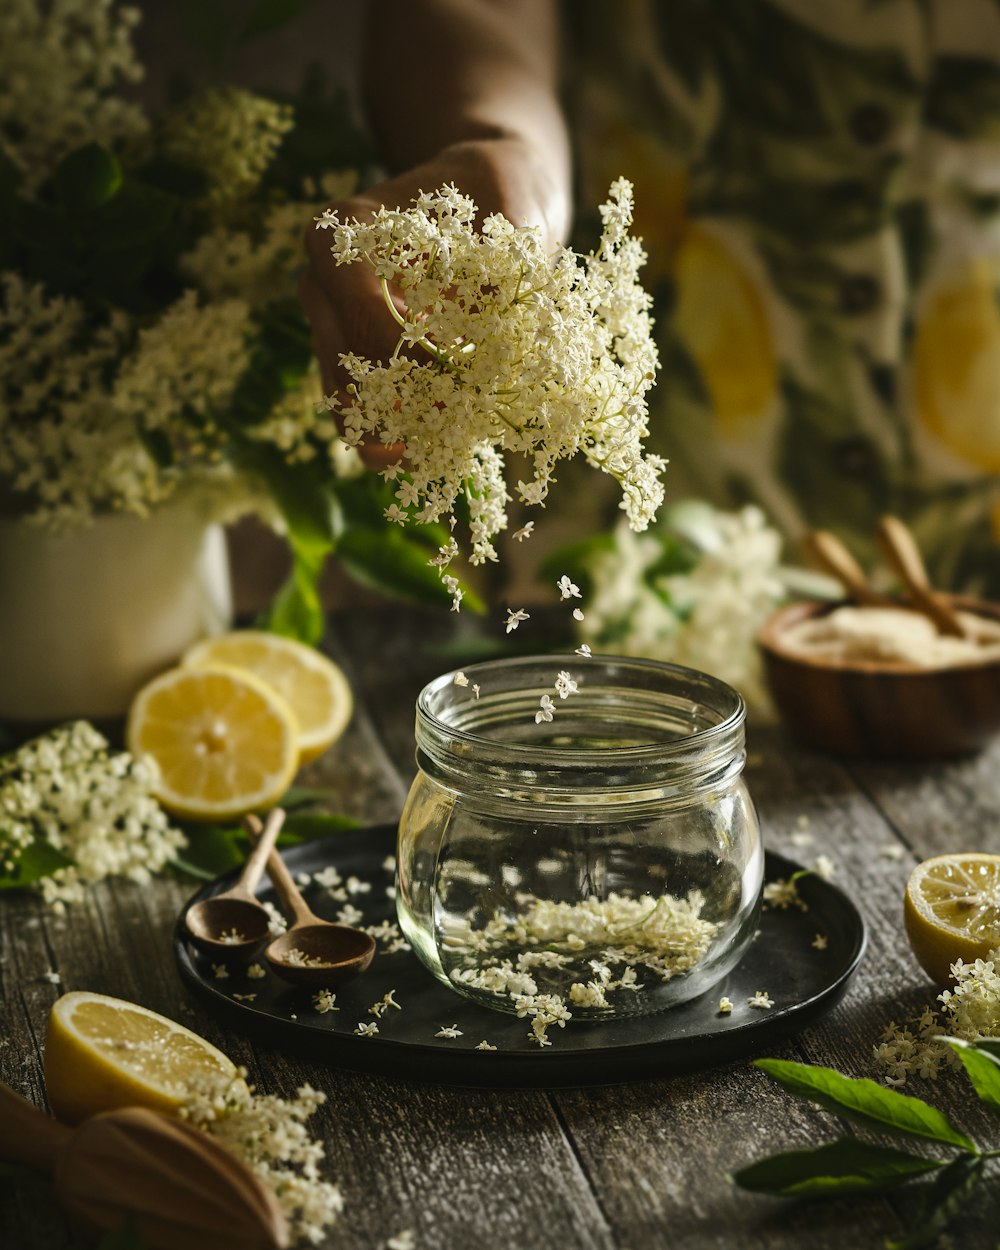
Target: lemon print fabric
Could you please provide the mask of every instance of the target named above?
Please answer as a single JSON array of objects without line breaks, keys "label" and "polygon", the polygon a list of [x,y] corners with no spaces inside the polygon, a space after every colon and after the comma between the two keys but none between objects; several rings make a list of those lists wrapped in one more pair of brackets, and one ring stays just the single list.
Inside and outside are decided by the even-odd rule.
[{"label": "lemon print fabric", "polygon": [[685,232],[677,254],[675,268],[676,298],[674,325],[678,335],[696,365],[711,402],[712,415],[724,433],[743,433],[755,419],[764,415],[774,402],[777,384],[777,366],[773,339],[760,290],[731,248],[709,230],[692,224]]},{"label": "lemon print fabric", "polygon": [[1000,310],[997,303],[998,262],[984,259],[965,263],[927,295],[918,325],[913,354],[915,404],[920,421],[948,451],[969,465],[1000,474]]},{"label": "lemon print fabric", "polygon": [[[593,195],[612,169],[636,181],[638,232],[653,262],[643,276],[652,292],[662,372],[650,404],[650,445],[670,460],[667,480],[724,508],[756,502],[787,538],[790,561],[805,530],[832,527],[862,561],[872,558],[871,519],[885,512],[901,515],[920,534],[931,577],[945,588],[1000,597],[1000,303],[1000,196],[996,176],[1000,114],[1000,27],[994,5],[895,0],[887,5],[779,0],[729,0],[721,21],[706,0],[622,0],[611,23],[599,0],[573,0],[566,92],[578,150],[581,188]],[[581,219],[579,244],[592,223]]]}]

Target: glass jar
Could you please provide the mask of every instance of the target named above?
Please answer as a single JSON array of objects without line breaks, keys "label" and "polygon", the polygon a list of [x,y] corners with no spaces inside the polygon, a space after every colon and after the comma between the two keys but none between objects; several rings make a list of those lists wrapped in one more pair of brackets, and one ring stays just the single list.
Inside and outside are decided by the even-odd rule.
[{"label": "glass jar", "polygon": [[[416,717],[417,773],[401,817],[397,859],[397,907],[401,928],[422,962],[445,984],[486,1006],[558,1023],[571,1016],[583,1019],[656,1012],[705,992],[736,964],[756,929],[764,861],[756,815],[743,781],[745,704],[737,691],[705,673],[653,661],[608,657],[546,656],[489,662],[439,677],[420,692]],[[576,691],[561,699],[555,686],[557,674],[577,683]],[[551,721],[535,716],[546,691],[554,704]]]}]

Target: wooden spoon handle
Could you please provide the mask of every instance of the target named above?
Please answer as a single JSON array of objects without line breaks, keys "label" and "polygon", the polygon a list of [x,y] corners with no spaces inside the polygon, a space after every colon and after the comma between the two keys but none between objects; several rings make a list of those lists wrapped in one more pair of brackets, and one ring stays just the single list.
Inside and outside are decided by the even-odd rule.
[{"label": "wooden spoon handle", "polygon": [[865,574],[848,549],[836,536],[827,531],[815,530],[806,534],[803,539],[803,546],[806,552],[819,567],[840,582],[849,597],[857,603],[868,606],[884,606],[890,602],[888,598],[882,595],[871,586]]},{"label": "wooden spoon handle", "polygon": [[[305,924],[324,923],[309,907],[276,849],[272,849],[268,855],[266,864],[268,874],[283,904],[293,913],[296,924]],[[244,822],[248,835],[253,843],[263,836],[263,828],[257,816],[249,815]]]},{"label": "wooden spoon handle", "polygon": [[0,1161],[21,1164],[44,1171],[53,1171],[59,1153],[71,1137],[73,1130],[55,1120],[5,1085],[0,1082]]},{"label": "wooden spoon handle", "polygon": [[268,859],[285,819],[285,811],[280,808],[274,808],[269,814],[257,841],[251,837],[252,850],[246,862],[238,880],[231,893],[239,893],[256,902],[255,891],[265,869]]},{"label": "wooden spoon handle", "polygon": [[942,634],[958,637],[966,637],[968,631],[949,604],[932,590],[927,571],[912,533],[902,521],[893,516],[883,516],[878,524],[877,535],[888,559],[907,587],[917,608],[932,620]]}]

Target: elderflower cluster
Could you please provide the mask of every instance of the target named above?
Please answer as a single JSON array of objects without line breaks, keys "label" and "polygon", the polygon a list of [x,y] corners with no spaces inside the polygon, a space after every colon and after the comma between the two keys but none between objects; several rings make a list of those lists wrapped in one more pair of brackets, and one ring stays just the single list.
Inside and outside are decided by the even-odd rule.
[{"label": "elderflower cluster", "polygon": [[[179,469],[193,462],[207,475],[204,463],[214,452],[213,412],[226,405],[246,364],[246,338],[249,331],[247,307],[235,299],[200,305],[194,292],[186,293],[149,326],[137,331],[134,320],[120,310],[98,319],[77,299],[49,295],[44,288],[10,272],[0,275],[0,478],[31,519],[57,528],[86,522],[100,510],[121,509],[142,515],[169,497],[179,483]],[[168,438],[176,461],[173,469],[161,470],[150,455],[145,438],[154,430]]]},{"label": "elderflower cluster", "polygon": [[135,56],[131,32],[140,16],[138,8],[121,6],[113,0],[5,0],[0,9],[0,150],[22,174],[24,190],[34,191],[53,170],[61,158],[89,141],[112,147],[144,135],[149,127],[141,108],[118,95],[121,86],[141,81],[143,71]]},{"label": "elderflower cluster", "polygon": [[[734,513],[718,512],[704,505],[687,504],[664,517],[656,532],[638,536],[622,525],[616,526],[612,548],[596,550],[589,563],[592,589],[582,633],[590,643],[632,655],[670,661],[712,673],[739,689],[750,706],[763,709],[769,705],[755,638],[762,622],[787,595],[779,570],[781,538],[752,505]],[[665,571],[665,558],[677,549],[678,535],[691,546],[691,558],[677,561],[673,571]]]},{"label": "elderflower cluster", "polygon": [[491,215],[475,230],[476,204],[452,185],[419,196],[407,210],[380,208],[371,221],[343,220],[329,209],[316,222],[333,233],[332,254],[337,264],[366,263],[380,280],[388,310],[400,327],[398,350],[382,364],[349,353],[341,361],[350,378],[347,401],[333,395],[324,402],[343,419],[347,439],[357,445],[366,436],[405,447],[406,472],[400,463],[386,473],[399,483],[390,519],[423,523],[450,517],[461,502],[470,516],[471,562],[496,561],[493,539],[507,526],[508,490],[504,465],[508,453],[525,457],[531,470],[516,486],[520,499],[531,506],[544,503],[559,460],[579,454],[618,481],[630,525],[645,530],[663,499],[662,459],[645,453],[642,441],[648,432],[646,396],[658,366],[646,293],[637,280],[644,250],[628,233],[632,212],[632,187],[624,179],[615,182],[601,211],[604,227],[597,251],[582,257],[565,248],[550,256],[539,228],[514,226],[500,215]]},{"label": "elderflower cluster", "polygon": [[25,855],[36,849],[66,862],[33,882],[47,903],[62,909],[65,904],[82,900],[85,887],[115,874],[144,884],[187,844],[183,834],[170,826],[167,816],[151,795],[159,778],[155,762],[146,756],[134,760],[128,753],[109,753],[107,741],[87,722],[78,721],[54,730],[0,759],[0,873],[16,878]]},{"label": "elderflower cluster", "polygon": [[992,950],[986,960],[978,959],[971,963],[958,961],[951,967],[956,985],[938,995],[939,1011],[926,1006],[919,1015],[898,1026],[894,1021],[888,1025],[874,1051],[875,1060],[884,1071],[886,1083],[902,1087],[911,1074],[933,1080],[946,1067],[960,1068],[962,1063],[945,1039],[951,1037],[973,1042],[986,1038],[1000,1038],[1000,950]]},{"label": "elderflower cluster", "polygon": [[231,86],[217,86],[203,90],[169,112],[163,129],[162,142],[165,155],[183,165],[200,171],[206,179],[206,198],[214,208],[223,209],[253,192],[273,159],[285,135],[295,125],[293,108],[252,92]]},{"label": "elderflower cluster", "polygon": [[307,198],[285,200],[268,206],[256,217],[252,231],[219,225],[207,231],[181,260],[181,270],[210,299],[241,298],[256,311],[272,302],[276,292],[284,291],[293,294],[303,261],[302,238],[303,225],[318,211],[321,202],[345,198],[354,191],[357,181],[356,172],[328,173],[316,182],[309,180],[304,190]]},{"label": "elderflower cluster", "polygon": [[701,916],[705,898],[695,889],[683,899],[672,895],[629,897],[612,892],[604,901],[593,897],[573,903],[539,899],[531,895],[518,896],[523,911],[514,919],[499,910],[482,928],[473,926],[471,915],[449,918],[443,944],[453,965],[448,976],[458,986],[507,1000],[517,1016],[531,1019],[530,1039],[541,1048],[552,1044],[546,1033],[553,1023],[561,1028],[573,1017],[566,1001],[588,1014],[605,1012],[616,1006],[607,995],[617,992],[637,993],[646,988],[638,969],[644,969],[662,984],[692,970],[705,957],[720,926]]},{"label": "elderflower cluster", "polygon": [[324,1239],[325,1232],[343,1210],[343,1198],[337,1186],[323,1179],[319,1170],[325,1154],[322,1143],[311,1137],[304,1122],[326,1101],[326,1095],[304,1084],[293,1099],[257,1094],[245,1082],[246,1071],[241,1069],[238,1079],[209,1081],[197,1087],[178,1114],[190,1124],[211,1136],[249,1166],[261,1182],[272,1190],[295,1238],[317,1244]]}]

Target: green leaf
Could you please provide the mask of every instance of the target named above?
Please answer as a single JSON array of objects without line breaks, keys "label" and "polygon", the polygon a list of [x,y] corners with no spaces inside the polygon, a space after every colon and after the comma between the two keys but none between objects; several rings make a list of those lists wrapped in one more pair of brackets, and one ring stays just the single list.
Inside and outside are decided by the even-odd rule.
[{"label": "green leaf", "polygon": [[818,1148],[780,1153],[750,1165],[732,1174],[731,1180],[744,1189],[779,1196],[833,1196],[848,1192],[877,1191],[897,1186],[914,1177],[945,1166],[944,1161],[927,1159],[890,1148],[868,1144],[849,1136]]},{"label": "green leaf", "polygon": [[247,21],[239,33],[238,39],[240,43],[246,42],[263,34],[277,30],[294,20],[300,13],[312,4],[315,0],[257,0],[250,13]]},{"label": "green leaf", "polygon": [[65,156],[55,170],[54,181],[59,194],[67,206],[72,209],[94,210],[112,200],[122,186],[122,172],[120,164],[112,152],[97,143],[89,143]]},{"label": "green leaf", "polygon": [[962,1210],[982,1176],[985,1160],[979,1156],[961,1155],[940,1172],[928,1189],[924,1200],[907,1233],[901,1238],[885,1242],[887,1250],[915,1250],[934,1241],[954,1216]]},{"label": "green leaf", "polygon": [[[1000,1063],[1000,1039],[986,1038],[980,1038],[973,1044],[976,1050],[988,1054]],[[958,1039],[949,1039],[953,1044],[960,1045],[971,1045],[968,1043],[960,1043]]]},{"label": "green leaf", "polygon": [[246,857],[248,845],[244,832],[239,826],[199,825],[192,822],[183,826],[188,839],[188,845],[184,852],[173,860],[174,867],[183,873],[201,880],[210,880],[241,865]]},{"label": "green leaf", "polygon": [[971,1139],[954,1127],[942,1113],[921,1100],[881,1086],[870,1080],[847,1078],[831,1068],[772,1059],[761,1059],[753,1062],[790,1092],[838,1112],[855,1121],[876,1129],[886,1129],[949,1144],[978,1154],[978,1149]]},{"label": "green leaf", "polygon": [[[441,582],[436,569],[428,565],[428,548],[414,541],[396,526],[387,525],[381,529],[349,529],[341,539],[336,552],[347,572],[360,583],[386,594],[425,604],[441,604],[449,602],[449,595]],[[462,604],[476,614],[483,612],[485,607],[480,597],[468,587],[462,586],[466,594]]]},{"label": "green leaf", "polygon": [[42,839],[37,839],[24,849],[15,862],[16,866],[11,873],[0,874],[0,889],[22,888],[54,873],[57,869],[71,865],[73,860]]},{"label": "green leaf", "polygon": [[358,821],[340,814],[309,811],[289,813],[278,840],[282,845],[294,845],[361,827]]},{"label": "green leaf", "polygon": [[292,785],[283,795],[280,804],[288,813],[304,807],[322,806],[330,801],[331,794],[329,790],[312,787],[296,786]]},{"label": "green leaf", "polygon": [[256,622],[258,627],[309,645],[317,645],[322,638],[325,625],[325,618],[318,592],[308,584],[306,576],[307,570],[300,571],[294,566],[293,571],[265,611],[260,614]]},{"label": "green leaf", "polygon": [[958,1054],[979,1098],[995,1111],[1000,1112],[1000,1055],[995,1056],[984,1048],[980,1048],[956,1039],[947,1039]]}]

